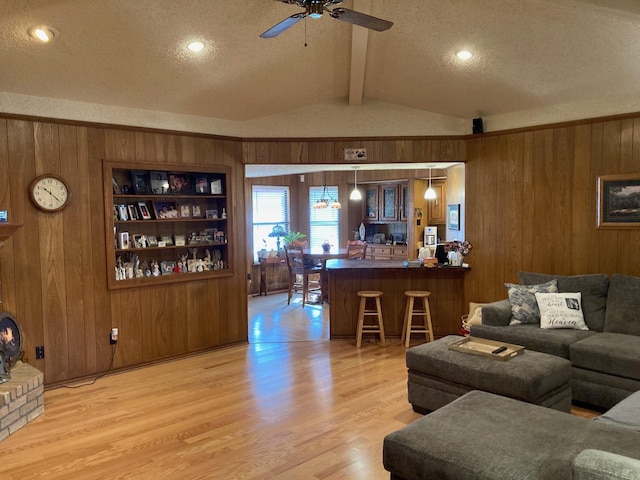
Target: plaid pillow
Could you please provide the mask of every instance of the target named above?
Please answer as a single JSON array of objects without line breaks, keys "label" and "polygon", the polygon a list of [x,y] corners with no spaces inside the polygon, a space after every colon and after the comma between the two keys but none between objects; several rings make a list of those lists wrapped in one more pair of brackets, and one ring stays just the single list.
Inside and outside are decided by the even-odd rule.
[{"label": "plaid pillow", "polygon": [[535,297],[535,293],[558,293],[557,280],[553,279],[545,283],[537,285],[523,285],[504,283],[507,289],[512,311],[512,318],[509,325],[530,324],[540,323],[540,313],[537,302]]}]

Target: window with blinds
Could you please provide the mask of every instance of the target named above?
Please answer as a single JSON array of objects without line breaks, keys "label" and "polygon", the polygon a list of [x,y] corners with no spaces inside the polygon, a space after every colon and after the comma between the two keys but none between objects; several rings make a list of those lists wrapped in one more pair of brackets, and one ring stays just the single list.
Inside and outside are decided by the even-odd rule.
[{"label": "window with blinds", "polygon": [[[331,208],[314,209],[313,205],[322,198],[324,187],[319,187],[309,187],[309,194],[310,229],[309,240],[309,248],[316,250],[321,249],[322,243],[326,240],[336,247],[340,247],[339,228],[339,216],[341,209]],[[332,200],[337,200],[339,191],[337,186],[327,186],[325,196]]]},{"label": "window with blinds", "polygon": [[[289,204],[290,200],[289,187],[283,186],[269,186],[253,185],[252,190],[253,218],[253,246],[254,260],[258,258],[258,251],[264,248],[268,250],[277,250],[277,237],[268,236],[276,225],[281,226],[285,232],[289,232],[290,220],[290,213]],[[283,241],[280,237],[280,246],[283,247]]]}]

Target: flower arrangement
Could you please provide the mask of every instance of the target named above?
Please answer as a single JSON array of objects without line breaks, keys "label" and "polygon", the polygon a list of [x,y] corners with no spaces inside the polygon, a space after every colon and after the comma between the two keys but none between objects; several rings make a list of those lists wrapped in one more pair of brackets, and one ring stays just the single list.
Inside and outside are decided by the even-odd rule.
[{"label": "flower arrangement", "polygon": [[450,250],[458,253],[464,256],[468,255],[473,246],[467,239],[462,242],[457,240],[455,240],[451,243]]}]

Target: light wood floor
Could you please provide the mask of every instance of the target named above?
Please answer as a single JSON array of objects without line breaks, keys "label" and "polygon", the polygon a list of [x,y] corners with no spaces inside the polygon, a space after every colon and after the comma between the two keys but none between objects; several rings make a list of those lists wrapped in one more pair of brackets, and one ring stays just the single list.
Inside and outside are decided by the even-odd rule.
[{"label": "light wood floor", "polygon": [[[307,315],[311,324],[318,322],[314,308],[297,306],[290,316],[265,312],[265,302],[278,300],[274,294],[250,304],[256,323],[279,325],[282,341],[275,332],[259,334],[252,321],[251,343],[100,378],[94,384],[77,389],[62,388],[45,391],[45,414],[0,443],[0,480],[49,479],[294,479],[388,479],[381,462],[382,438],[387,434],[421,417],[411,410],[406,398],[405,350],[397,340],[385,348],[367,342],[358,351],[353,341],[328,341],[327,325],[309,328],[306,336],[296,331]],[[286,323],[297,324],[285,335]]]}]

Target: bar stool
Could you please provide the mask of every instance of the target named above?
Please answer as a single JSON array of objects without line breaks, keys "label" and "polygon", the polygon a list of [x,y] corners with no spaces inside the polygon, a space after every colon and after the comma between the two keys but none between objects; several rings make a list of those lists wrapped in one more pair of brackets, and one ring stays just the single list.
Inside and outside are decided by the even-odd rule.
[{"label": "bar stool", "polygon": [[[404,340],[405,347],[409,348],[410,338],[412,333],[424,333],[426,340],[433,342],[433,331],[428,297],[432,294],[428,291],[404,291],[407,298],[407,303],[405,313],[405,317],[401,336],[401,340]],[[423,325],[413,325],[412,320],[415,315],[424,317]],[[422,310],[414,310],[414,305],[415,299],[422,299]]]},{"label": "bar stool", "polygon": [[[380,299],[383,294],[381,291],[358,291],[357,294],[360,298],[360,305],[357,325],[356,346],[360,349],[363,331],[370,333],[379,333],[382,346],[385,347],[385,337],[383,320],[382,315]],[[377,325],[364,323],[365,316],[377,316]],[[366,303],[368,298],[375,299],[375,309],[367,309]]]}]

